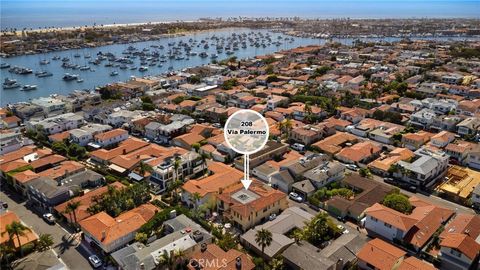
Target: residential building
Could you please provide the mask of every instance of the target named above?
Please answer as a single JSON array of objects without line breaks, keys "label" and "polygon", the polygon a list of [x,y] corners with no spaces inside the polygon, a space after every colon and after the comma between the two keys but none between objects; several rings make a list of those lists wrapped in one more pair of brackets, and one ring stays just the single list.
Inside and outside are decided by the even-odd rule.
[{"label": "residential building", "polygon": [[425,186],[427,187],[432,185],[445,174],[448,164],[449,156],[441,152],[435,152],[422,148],[414,152],[416,156],[409,161],[398,161],[396,168],[394,171],[394,177],[395,177],[416,186]]},{"label": "residential building", "polygon": [[104,147],[109,147],[117,144],[129,138],[128,131],[119,128],[112,130],[97,134],[94,137],[94,144],[95,144],[103,148]]},{"label": "residential building", "polygon": [[272,95],[268,97],[267,104],[267,110],[272,111],[276,108],[278,107],[285,106],[287,105],[289,100],[288,97],[280,96],[276,95]]},{"label": "residential building", "polygon": [[454,140],[455,140],[455,134],[447,131],[442,131],[432,136],[430,140],[430,144],[434,146],[439,148],[443,148],[445,147]]},{"label": "residential building", "polygon": [[42,209],[46,212],[52,212],[55,206],[62,203],[66,201],[70,198],[70,192],[68,188],[64,186],[60,186],[56,181],[52,179],[47,177],[42,176],[32,180],[27,183],[27,197],[29,201],[33,206],[38,207]]},{"label": "residential building", "polygon": [[78,128],[84,124],[84,120],[82,116],[72,113],[65,113],[67,114],[62,114],[41,120],[32,120],[25,122],[27,129],[38,130],[43,132],[44,134],[49,135],[54,134],[73,129]]},{"label": "residential building", "polygon": [[[254,168],[259,165],[267,161],[268,161],[277,156],[283,156],[289,149],[289,145],[279,142],[269,140],[266,144],[263,149],[249,156],[250,168]],[[243,157],[240,157],[235,160],[234,164],[237,169],[243,170]]]},{"label": "residential building", "polygon": [[81,146],[85,146],[93,141],[95,135],[108,131],[112,129],[112,127],[108,125],[104,125],[100,124],[91,123],[76,129],[69,130],[69,138],[71,142],[77,144]]},{"label": "residential building", "polygon": [[323,137],[324,133],[323,129],[319,129],[318,127],[310,125],[304,125],[306,126],[299,127],[292,129],[290,133],[289,138],[290,139],[303,144],[304,145],[309,145],[317,141]]},{"label": "residential building", "polygon": [[465,204],[473,196],[472,192],[476,186],[480,185],[480,172],[469,169],[464,167],[453,165],[447,169],[445,180],[435,189],[449,198],[459,203]]},{"label": "residential building", "polygon": [[336,154],[335,153],[335,158],[345,163],[355,164],[359,164],[361,163],[366,164],[379,156],[382,150],[381,147],[374,143],[367,141],[361,142],[349,147],[345,147]]},{"label": "residential building", "polygon": [[21,270],[28,269],[33,270],[46,269],[67,270],[69,269],[65,264],[51,248],[49,250],[41,252],[35,252],[31,253],[20,259],[11,263],[12,269],[15,270]]},{"label": "residential building", "polygon": [[227,251],[225,251],[215,244],[203,245],[200,251],[198,251],[191,255],[189,265],[187,266],[189,270],[197,270],[198,268],[202,269],[219,270],[227,269],[234,270],[251,270],[255,269],[255,265],[250,257],[246,254],[239,251],[235,249],[231,249]]},{"label": "residential building", "polygon": [[[27,227],[14,212],[7,210],[0,213],[0,245],[9,245],[10,237],[9,233],[7,231],[7,225],[9,225],[13,222],[19,222]],[[38,240],[38,235],[32,230],[28,231],[24,231],[22,235],[14,236],[11,240],[16,250],[20,248],[27,244],[34,243]]]},{"label": "residential building", "polygon": [[409,123],[416,127],[424,129],[428,129],[433,124],[436,117],[436,115],[434,111],[426,108],[411,114]]},{"label": "residential building", "polygon": [[264,255],[267,260],[280,254],[284,251],[296,241],[289,237],[285,234],[295,229],[303,229],[305,223],[310,221],[314,216],[298,207],[291,207],[286,209],[272,221],[269,221],[264,224],[256,226],[240,236],[240,241],[244,246],[246,248],[253,251],[259,255],[262,255],[262,248],[255,242],[255,236],[258,231],[262,229],[266,229],[272,233],[272,243],[264,248]]},{"label": "residential building", "polygon": [[413,151],[418,149],[429,141],[433,135],[433,134],[422,130],[415,133],[408,133],[403,135],[402,138],[402,142],[403,146]]},{"label": "residential building", "polygon": [[362,247],[362,249],[357,253],[358,261],[358,266],[360,269],[371,270],[390,270],[394,269],[403,270],[415,269],[422,270],[435,270],[435,267],[414,257],[406,257],[407,252],[388,243],[378,238],[370,241]]},{"label": "residential building", "polygon": [[57,98],[51,97],[40,97],[31,100],[30,103],[34,105],[38,106],[43,109],[44,114],[48,117],[65,113],[66,111],[66,103],[63,101]]},{"label": "residential building", "polygon": [[342,132],[337,132],[337,133],[320,141],[313,144],[312,143],[312,147],[317,147],[320,151],[332,156],[336,154],[342,150],[345,146],[350,146],[358,141],[357,137],[351,134]]},{"label": "residential building", "polygon": [[467,161],[466,159],[466,164],[468,164],[468,166],[475,169],[480,170],[480,146],[477,144],[468,154]]},{"label": "residential building", "polygon": [[383,176],[388,176],[390,173],[392,167],[399,161],[405,161],[415,157],[415,154],[410,150],[406,148],[396,148],[388,153],[380,155],[380,157],[368,164],[368,168],[374,173]]},{"label": "residential building", "polygon": [[146,245],[139,242],[135,242],[112,253],[111,256],[121,269],[126,270],[136,270],[140,267],[145,270],[150,270],[157,269],[162,266],[161,257],[164,253],[170,254],[179,250],[187,257],[189,257],[200,252],[205,252],[208,247],[212,242],[213,236],[209,233],[198,224],[182,214],[166,221],[163,224],[165,234],[161,237],[155,237],[149,241]]},{"label": "residential building", "polygon": [[107,254],[117,250],[123,247],[127,244],[135,239],[135,234],[140,228],[143,225],[151,219],[159,209],[151,204],[143,204],[143,205],[123,213],[116,217],[112,217],[103,211],[79,221],[79,225],[82,230],[84,239],[87,243],[94,244]]},{"label": "residential building", "polygon": [[398,240],[411,245],[417,251],[422,249],[428,242],[436,231],[448,221],[454,214],[452,210],[436,206],[421,200],[415,197],[410,197],[409,200],[414,207],[411,214],[405,214],[385,206],[377,203],[365,210],[366,219],[364,225],[370,235],[375,236],[379,236],[390,241]]},{"label": "residential building", "polygon": [[267,221],[272,214],[278,215],[280,212],[288,207],[288,203],[286,194],[267,185],[257,180],[253,180],[248,190],[244,188],[242,183],[235,185],[224,190],[217,195],[219,213],[232,222],[232,225],[243,231],[245,231],[258,224]]},{"label": "residential building", "polygon": [[469,117],[457,124],[457,133],[462,136],[474,136],[478,134],[479,133],[480,125],[480,118],[474,117]]}]

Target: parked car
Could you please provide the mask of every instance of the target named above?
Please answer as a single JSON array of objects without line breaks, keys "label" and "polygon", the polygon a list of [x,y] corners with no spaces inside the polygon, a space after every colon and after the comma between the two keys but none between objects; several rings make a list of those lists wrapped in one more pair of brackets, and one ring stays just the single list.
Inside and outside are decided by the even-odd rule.
[{"label": "parked car", "polygon": [[277,215],[274,213],[269,216],[269,220],[271,221],[275,219],[276,219]]},{"label": "parked car", "polygon": [[92,255],[88,257],[88,259],[90,263],[94,268],[98,268],[98,267],[102,266],[102,262],[98,256],[96,255]]},{"label": "parked car", "polygon": [[294,192],[290,192],[292,193],[289,193],[289,197],[293,200],[298,202],[302,202],[303,200],[303,198],[301,196]]},{"label": "parked car", "polygon": [[305,150],[305,145],[298,143],[294,143],[291,147],[291,148],[300,152]]},{"label": "parked car", "polygon": [[49,213],[45,213],[44,215],[43,213],[43,218],[46,222],[50,224],[54,224],[55,222],[55,216],[54,218],[53,214]]},{"label": "parked car", "polygon": [[358,166],[357,166],[353,164],[347,164],[345,167],[348,169],[355,171],[359,170],[358,169]]}]

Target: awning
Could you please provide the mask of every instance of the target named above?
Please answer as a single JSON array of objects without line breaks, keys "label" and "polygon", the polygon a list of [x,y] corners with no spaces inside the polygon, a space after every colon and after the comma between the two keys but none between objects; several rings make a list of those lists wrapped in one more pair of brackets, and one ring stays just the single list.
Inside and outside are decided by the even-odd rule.
[{"label": "awning", "polygon": [[120,173],[124,173],[126,170],[126,169],[121,167],[114,164],[110,164],[112,165],[109,165],[109,168]]},{"label": "awning", "polygon": [[129,174],[128,175],[129,178],[134,180],[138,182],[139,181],[141,181],[144,177],[134,172],[132,172]]}]

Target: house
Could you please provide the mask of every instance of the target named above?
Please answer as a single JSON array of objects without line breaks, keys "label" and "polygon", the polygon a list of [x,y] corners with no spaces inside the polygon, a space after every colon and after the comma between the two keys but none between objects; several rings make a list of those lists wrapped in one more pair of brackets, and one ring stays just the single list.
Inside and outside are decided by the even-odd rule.
[{"label": "house", "polygon": [[[255,153],[250,155],[249,158],[250,168],[254,168],[259,165],[263,163],[272,159],[277,156],[283,156],[289,149],[289,145],[280,142],[268,140],[266,144],[263,149]],[[234,162],[235,168],[240,169],[238,170],[243,170],[243,156],[238,158]]]},{"label": "house", "polygon": [[414,126],[423,129],[427,129],[433,124],[436,117],[436,115],[434,111],[430,109],[425,108],[421,110],[414,113],[410,115],[410,118],[409,123]]},{"label": "house", "polygon": [[112,258],[122,270],[138,270],[140,265],[142,269],[147,270],[159,269],[161,265],[160,257],[165,253],[170,254],[175,251],[180,250],[187,258],[199,252],[204,252],[212,242],[213,238],[211,234],[189,218],[182,214],[165,221],[163,225],[165,231],[163,236],[149,240],[148,244],[145,245],[139,242],[135,242],[116,251],[111,254]]},{"label": "house", "polygon": [[250,257],[246,254],[236,250],[237,249],[232,249],[225,251],[215,244],[209,244],[205,246],[202,246],[201,250],[196,252],[190,256],[190,262],[188,266],[187,266],[189,270],[195,270],[199,269],[220,270],[251,270],[255,269],[255,265]]},{"label": "house", "polygon": [[149,143],[139,139],[131,137],[123,141],[116,147],[112,149],[108,150],[104,149],[100,149],[90,152],[90,157],[89,162],[101,164],[107,166],[111,164],[111,160],[116,157],[121,155],[125,155],[145,147],[149,145]]},{"label": "house", "polygon": [[377,203],[365,210],[366,219],[364,225],[370,236],[379,236],[390,241],[398,240],[410,244],[417,251],[422,249],[428,242],[435,232],[449,220],[454,213],[452,210],[432,205],[415,197],[410,197],[409,200],[414,208],[411,214],[405,214],[385,206]]},{"label": "house", "polygon": [[348,217],[359,222],[364,216],[364,211],[371,206],[382,201],[385,196],[390,193],[393,189],[392,187],[374,181],[366,178],[364,178],[357,174],[352,174],[347,176],[341,181],[341,185],[357,193],[353,198],[349,198],[347,199],[339,196],[335,196],[325,202],[324,208],[334,216]]},{"label": "house", "polygon": [[[153,170],[150,177],[150,183],[156,185],[156,192],[163,192],[176,179],[181,179],[191,175],[195,175],[205,169],[206,164],[204,164],[199,154],[194,151],[189,151],[176,147],[169,148],[164,148],[160,151],[156,151],[155,157],[146,162],[152,167]],[[179,167],[175,170],[176,163]]]},{"label": "house", "polygon": [[379,156],[382,149],[377,144],[367,141],[361,142],[349,147],[345,147],[336,154],[335,153],[335,158],[345,163],[356,164],[362,163],[365,164]]},{"label": "house", "polygon": [[388,176],[393,165],[394,165],[399,161],[404,160],[402,161],[408,160],[414,157],[416,155],[412,151],[406,148],[396,148],[388,153],[380,155],[380,157],[368,164],[368,168],[374,173],[383,176]]},{"label": "house", "polygon": [[272,95],[268,97],[267,102],[267,110],[272,111],[276,108],[278,107],[285,106],[287,105],[289,101],[288,97],[281,96],[277,95]]},{"label": "house", "polygon": [[33,270],[48,269],[65,270],[69,269],[64,263],[52,249],[46,251],[40,252],[35,252],[31,253],[26,256],[11,263],[12,270],[22,270],[26,269]]},{"label": "house", "polygon": [[478,208],[480,207],[480,185],[477,185],[472,192],[472,194],[471,198],[473,207]]},{"label": "house", "polygon": [[32,120],[25,122],[26,128],[32,130],[38,130],[42,132],[46,135],[54,134],[73,129],[78,128],[84,124],[84,120],[82,116],[72,113],[63,114],[41,120]]},{"label": "house", "polygon": [[[10,236],[6,229],[7,225],[9,225],[13,222],[19,222],[29,228],[31,227],[25,225],[15,213],[11,211],[7,210],[0,214],[0,245],[8,244],[10,240]],[[37,234],[32,230],[28,231],[24,231],[24,235],[19,235],[19,237],[13,236],[11,240],[16,249],[22,247],[27,244],[34,243],[38,240]]]},{"label": "house", "polygon": [[442,261],[441,265],[441,269],[475,269],[475,265],[478,265],[478,258],[480,251],[480,242],[479,238],[480,234],[480,216],[473,214],[465,214],[461,213],[456,215],[445,227],[443,231],[440,235],[440,252],[439,257]]},{"label": "house", "polygon": [[328,246],[320,250],[308,242],[304,241],[290,245],[282,254],[285,264],[289,267],[288,269],[323,269],[327,270],[346,269],[354,265],[357,259],[356,255],[367,242],[367,238],[359,233],[353,232],[343,234],[338,238],[331,241]]},{"label": "house", "polygon": [[[240,180],[244,178],[243,172],[222,163],[216,162],[210,163],[208,168],[213,174],[199,180],[195,180],[191,179],[182,185],[182,202],[188,205],[192,206],[196,204],[200,205],[216,198],[218,194],[226,189],[241,183]],[[193,197],[196,192],[200,197],[199,201],[195,202]]]},{"label": "house", "polygon": [[341,119],[348,121],[355,124],[359,122],[366,117],[369,113],[369,111],[361,108],[343,108],[341,111],[340,115]]},{"label": "house", "polygon": [[65,113],[66,111],[66,103],[57,98],[53,97],[40,97],[31,100],[30,103],[37,106],[41,108],[46,116],[52,116]]},{"label": "house", "polygon": [[131,123],[133,120],[141,117],[141,111],[118,110],[117,110],[107,115],[106,124],[116,128],[120,127],[124,124],[127,123]]},{"label": "house", "polygon": [[112,129],[112,127],[108,125],[104,125],[100,124],[91,123],[76,129],[69,130],[69,138],[71,142],[77,144],[81,146],[85,146],[94,140],[94,136],[97,134],[102,133],[108,131]]},{"label": "house", "polygon": [[450,143],[444,148],[444,152],[450,156],[450,159],[455,160],[460,164],[466,164],[467,162],[467,158],[471,151],[475,148],[476,144],[474,143],[469,142],[461,140],[457,140],[454,142]]},{"label": "house", "polygon": [[104,252],[108,254],[123,247],[127,244],[135,239],[135,233],[158,212],[158,208],[150,204],[143,204],[143,205],[123,213],[115,218],[110,216],[105,212],[103,211],[84,219],[79,222],[85,241],[90,244],[94,244],[100,248]]},{"label": "house", "polygon": [[4,132],[0,133],[0,155],[2,155],[15,151],[19,149],[23,146],[26,145],[27,140],[24,139],[21,133],[11,132],[7,132],[3,133]]},{"label": "house", "polygon": [[457,128],[457,124],[463,120],[460,116],[456,115],[439,115],[434,118],[433,122],[430,126],[430,129],[437,132],[444,131],[456,132]]},{"label": "house", "polygon": [[269,216],[273,214],[279,214],[280,212],[288,207],[288,203],[286,194],[267,185],[257,180],[253,180],[248,190],[244,188],[242,183],[227,188],[217,195],[219,213],[232,222],[232,225],[243,231],[246,231],[252,227],[269,219]]},{"label": "house", "polygon": [[64,186],[59,186],[57,182],[50,178],[41,176],[32,180],[27,183],[27,196],[28,200],[33,206],[38,207],[42,209],[46,212],[53,212],[53,207],[66,201],[70,198],[70,192],[68,188]]},{"label": "house", "polygon": [[155,122],[151,122],[145,126],[145,136],[150,139],[154,140],[160,143],[170,143],[171,139],[186,132],[186,127],[196,122],[189,116],[176,114],[171,117],[167,122],[163,123]]},{"label": "house", "polygon": [[398,161],[396,168],[394,171],[394,177],[395,177],[416,186],[425,186],[427,187],[433,185],[446,171],[448,164],[449,156],[442,152],[435,152],[422,148],[414,152],[416,157],[409,161]]},{"label": "house", "polygon": [[324,133],[323,130],[311,125],[306,125],[304,126],[295,128],[291,130],[289,138],[290,139],[303,144],[304,145],[309,145],[317,141],[322,138]]},{"label": "house", "polygon": [[312,143],[312,147],[317,147],[320,151],[332,156],[336,154],[341,151],[344,147],[352,144],[357,142],[358,138],[354,135],[342,132],[337,132],[337,133],[320,141],[313,144]]},{"label": "house", "polygon": [[457,133],[462,136],[474,136],[478,134],[478,131],[480,127],[480,118],[474,117],[469,117],[457,124]]},{"label": "house", "polygon": [[442,131],[434,135],[430,138],[430,144],[434,146],[439,148],[443,148],[445,147],[454,140],[455,140],[455,134],[447,131]]},{"label": "house", "polygon": [[79,207],[75,210],[75,214],[77,222],[82,220],[93,215],[87,209],[94,204],[95,198],[100,197],[104,194],[107,193],[109,188],[120,189],[125,186],[119,182],[115,182],[106,186],[102,187],[92,190],[81,196],[77,197],[58,205],[54,207],[56,213],[63,216],[66,220],[70,222],[74,222],[72,214],[67,214],[65,211],[69,203],[74,203],[78,202],[80,203]]},{"label": "house", "polygon": [[413,151],[418,149],[429,141],[433,135],[434,134],[421,130],[415,133],[408,133],[403,135],[402,138],[402,142],[403,146]]},{"label": "house", "polygon": [[369,270],[391,270],[395,269],[400,270],[409,270],[413,269],[424,270],[435,270],[435,267],[414,257],[406,257],[407,252],[378,238],[372,240],[365,244],[357,254],[358,260],[357,264],[360,269]]},{"label": "house", "polygon": [[466,164],[468,164],[468,166],[475,169],[480,170],[480,146],[478,145],[476,145],[468,154],[468,156],[466,160]]},{"label": "house", "polygon": [[117,144],[129,138],[128,131],[118,128],[116,129],[100,133],[95,135],[94,138],[94,144],[95,144],[103,148],[104,147],[109,147]]},{"label": "house", "polygon": [[339,162],[335,161],[326,161],[320,164],[316,167],[307,171],[303,175],[303,177],[308,180],[318,189],[327,185],[332,182],[340,180],[344,178],[345,172],[345,166]]},{"label": "house", "polygon": [[262,229],[266,229],[272,233],[272,241],[270,245],[265,247],[264,252],[265,258],[270,259],[280,254],[296,241],[285,234],[295,229],[303,229],[305,223],[313,219],[313,215],[295,206],[286,209],[275,219],[264,224],[256,226],[240,236],[240,241],[244,246],[245,248],[253,251],[259,255],[261,255],[262,251],[261,247],[255,242],[255,234]]}]

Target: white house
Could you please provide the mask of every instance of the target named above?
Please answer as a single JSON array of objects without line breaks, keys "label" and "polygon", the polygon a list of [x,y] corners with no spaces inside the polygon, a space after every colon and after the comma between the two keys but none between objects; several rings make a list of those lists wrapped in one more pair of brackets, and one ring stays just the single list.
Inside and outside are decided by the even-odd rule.
[{"label": "white house", "polygon": [[120,128],[116,129],[101,133],[97,134],[94,137],[94,143],[102,147],[105,147],[116,144],[125,140],[129,137],[128,131]]}]

